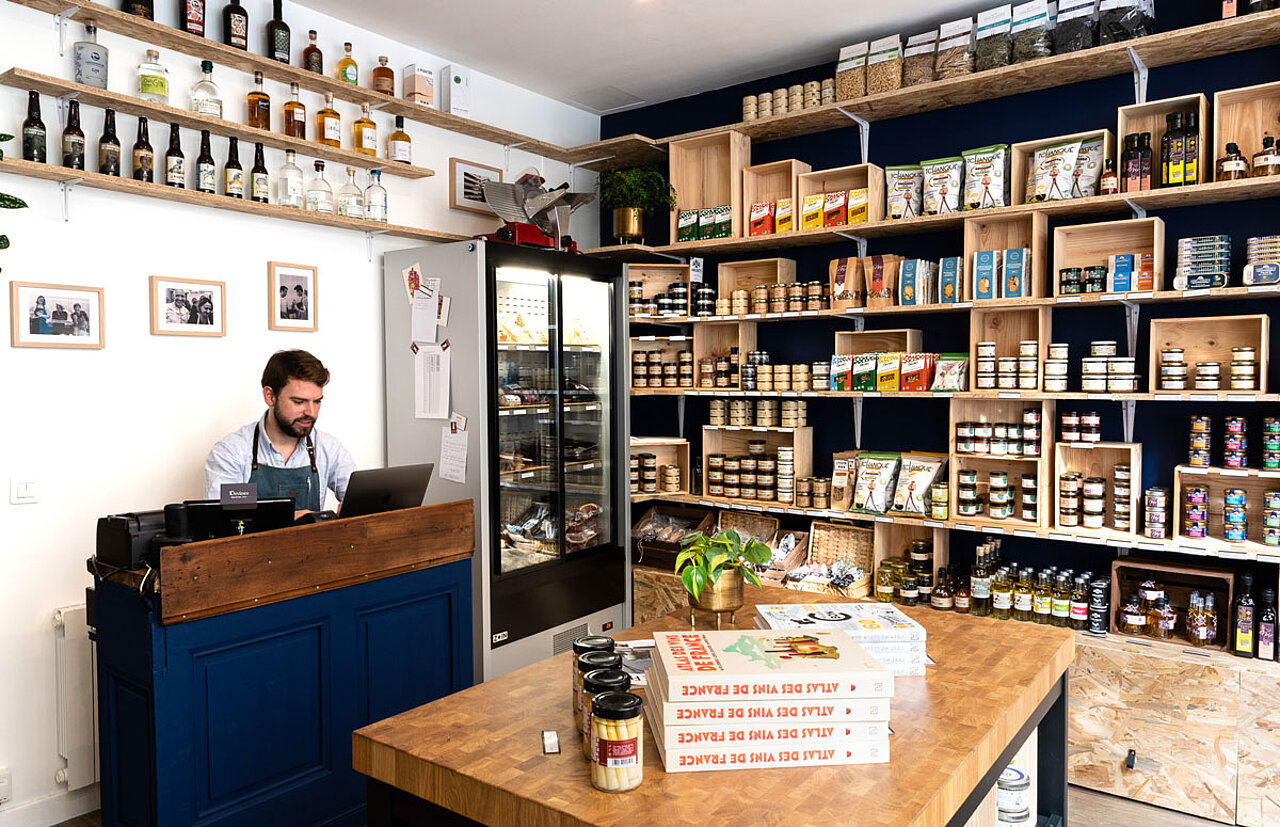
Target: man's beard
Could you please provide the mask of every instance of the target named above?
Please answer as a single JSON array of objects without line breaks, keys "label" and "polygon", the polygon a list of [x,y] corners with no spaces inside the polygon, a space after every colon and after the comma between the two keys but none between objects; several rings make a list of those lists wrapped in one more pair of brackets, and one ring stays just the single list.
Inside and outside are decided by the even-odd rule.
[{"label": "man's beard", "polygon": [[308,419],[305,417],[300,417],[292,422],[285,420],[281,415],[277,406],[272,406],[272,415],[280,429],[288,435],[294,438],[299,439],[309,435],[314,425],[314,419]]}]

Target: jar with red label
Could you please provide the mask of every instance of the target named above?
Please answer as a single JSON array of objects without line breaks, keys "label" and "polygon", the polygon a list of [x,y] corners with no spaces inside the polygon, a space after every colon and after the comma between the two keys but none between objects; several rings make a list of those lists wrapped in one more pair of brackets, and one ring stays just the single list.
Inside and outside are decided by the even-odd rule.
[{"label": "jar with red label", "polygon": [[581,750],[586,760],[591,760],[591,711],[593,699],[604,692],[627,692],[631,686],[631,678],[623,669],[615,667],[595,669],[582,674],[583,715],[580,724]]},{"label": "jar with red label", "polygon": [[590,745],[591,783],[595,789],[606,792],[626,792],[639,787],[643,779],[643,701],[637,696],[628,692],[608,691],[594,696],[591,707],[591,741]]}]

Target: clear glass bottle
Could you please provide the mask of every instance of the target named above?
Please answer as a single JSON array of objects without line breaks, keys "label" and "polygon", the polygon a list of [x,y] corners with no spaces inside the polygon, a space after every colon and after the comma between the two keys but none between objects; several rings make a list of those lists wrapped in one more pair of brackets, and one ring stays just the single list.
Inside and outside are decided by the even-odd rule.
[{"label": "clear glass bottle", "polygon": [[1239,180],[1250,177],[1249,161],[1244,157],[1236,143],[1232,142],[1226,144],[1226,150],[1223,156],[1217,161],[1215,181]]},{"label": "clear glass bottle", "polygon": [[1251,177],[1263,177],[1280,174],[1280,157],[1277,153],[1274,136],[1264,136],[1260,151],[1253,156]]},{"label": "clear glass bottle", "polygon": [[333,191],[324,176],[325,161],[317,160],[313,163],[317,175],[307,183],[305,209],[311,211],[333,215],[335,211],[334,206]]},{"label": "clear glass bottle", "polygon": [[387,158],[392,161],[407,164],[412,163],[412,145],[411,138],[404,129],[404,117],[398,114],[395,118],[395,130],[390,134],[387,144]]},{"label": "clear glass bottle", "polygon": [[931,608],[942,611],[948,611],[954,609],[954,597],[949,580],[948,572],[946,567],[939,567],[934,587],[930,600]]},{"label": "clear glass bottle", "polygon": [[137,96],[143,99],[168,105],[168,70],[159,61],[159,52],[150,48],[146,52],[146,59],[138,65],[136,72],[136,80]]},{"label": "clear glass bottle", "polygon": [[238,141],[237,137],[230,137],[228,147],[228,159],[224,166],[224,195],[231,198],[243,199],[245,194],[244,173],[239,159],[238,146]]},{"label": "clear glass bottle", "polygon": [[1067,576],[1060,574],[1055,577],[1052,593],[1050,625],[1061,627],[1069,627],[1070,613],[1070,591]]},{"label": "clear glass bottle", "polygon": [[303,179],[303,172],[296,164],[296,153],[292,150],[285,150],[286,161],[277,174],[277,205],[299,208],[305,208],[305,201]]},{"label": "clear glass bottle", "polygon": [[1207,640],[1210,645],[1215,645],[1219,626],[1219,617],[1215,605],[1215,599],[1214,594],[1210,593],[1205,595],[1204,600],[1204,611],[1206,623],[1208,630]]},{"label": "clear glass bottle", "polygon": [[1209,640],[1209,632],[1204,600],[1198,593],[1192,593],[1185,623],[1187,635],[1191,646],[1198,648],[1207,647]]},{"label": "clear glass bottle", "polygon": [[265,164],[263,143],[257,142],[255,146],[255,155],[254,164],[250,172],[250,197],[254,202],[266,204],[270,202],[270,190],[269,173]]},{"label": "clear glass bottle", "polygon": [[354,85],[358,85],[358,65],[352,55],[352,44],[349,42],[344,42],[344,55],[339,61],[336,67],[336,76],[338,80]]},{"label": "clear glass bottle", "polygon": [[317,32],[314,30],[309,30],[308,35],[308,44],[304,49],[302,55],[302,65],[305,70],[319,74],[323,74],[323,54],[317,44]]},{"label": "clear glass bottle", "polygon": [[213,66],[212,61],[202,60],[201,65],[202,78],[193,85],[189,93],[191,110],[196,113],[219,118],[223,117],[223,106],[221,93],[219,88],[212,78]]},{"label": "clear glass bottle", "polygon": [[1154,609],[1155,601],[1161,597],[1165,597],[1166,593],[1162,585],[1153,579],[1147,579],[1138,587],[1138,595],[1141,607],[1145,612]]},{"label": "clear glass bottle", "polygon": [[290,59],[291,45],[291,32],[289,26],[283,21],[282,8],[282,0],[273,0],[273,18],[267,23],[266,32],[267,56],[279,62],[288,64]]},{"label": "clear glass bottle", "polygon": [[1033,614],[1032,619],[1035,623],[1047,625],[1051,623],[1052,607],[1052,591],[1049,571],[1041,571],[1038,576],[1037,584],[1033,592]]},{"label": "clear glass bottle", "polygon": [[98,149],[98,172],[105,175],[119,177],[121,173],[121,145],[116,132],[116,115],[115,110],[108,108],[105,112],[104,130],[99,140]]},{"label": "clear glass bottle", "polygon": [[294,81],[291,85],[291,99],[283,106],[283,130],[286,135],[305,140],[306,136],[306,106],[299,101],[299,85]]},{"label": "clear glass bottle", "polygon": [[991,592],[991,616],[998,619],[1006,620],[1012,617],[1014,583],[1010,579],[1008,569],[1000,568],[992,579]]},{"label": "clear glass bottle", "polygon": [[109,50],[97,42],[97,28],[93,20],[86,20],[84,27],[84,38],[73,45],[73,54],[74,82],[101,89],[107,89]]},{"label": "clear glass bottle", "polygon": [[372,90],[394,97],[394,72],[388,65],[388,56],[378,56],[379,65],[372,70]]},{"label": "clear glass bottle", "polygon": [[381,176],[381,170],[372,170],[370,174],[372,180],[364,195],[365,203],[365,218],[383,223],[388,223],[388,201],[387,192],[380,182]]},{"label": "clear glass bottle", "polygon": [[1087,628],[1088,618],[1088,594],[1087,585],[1089,578],[1084,576],[1077,576],[1073,581],[1070,599],[1070,613],[1069,624],[1070,628],[1079,631]]},{"label": "clear glass bottle", "polygon": [[1034,591],[1032,583],[1032,571],[1023,569],[1019,574],[1019,579],[1014,594],[1013,619],[1025,622],[1031,622],[1033,613],[1033,599]]},{"label": "clear glass bottle", "polygon": [[346,167],[347,181],[339,190],[337,196],[337,215],[341,217],[360,218],[365,218],[364,199],[363,192],[355,180],[356,171],[355,167]]},{"label": "clear glass bottle", "polygon": [[169,133],[169,146],[165,156],[165,185],[180,189],[185,189],[186,175],[185,156],[181,148],[180,129],[179,124],[171,122]]},{"label": "clear glass bottle", "polygon": [[231,0],[223,9],[223,28],[224,44],[244,50],[248,50],[248,40],[249,20],[247,11],[240,5],[239,0]]},{"label": "clear glass bottle", "polygon": [[211,152],[210,135],[209,130],[201,130],[201,138],[200,151],[196,161],[196,189],[200,192],[210,194],[216,194],[216,162]]},{"label": "clear glass bottle", "polygon": [[270,97],[265,91],[263,85],[263,76],[261,71],[254,71],[254,87],[247,96],[247,122],[250,127],[270,131]]},{"label": "clear glass bottle", "polygon": [[972,567],[970,577],[970,613],[977,616],[988,616],[990,612],[990,576],[986,568],[986,556],[983,550],[979,549]]},{"label": "clear glass bottle", "polygon": [[326,93],[324,107],[317,112],[316,118],[317,122],[316,139],[321,144],[336,147],[341,147],[341,116],[333,107],[333,93]]},{"label": "clear glass bottle", "polygon": [[353,124],[353,149],[358,153],[373,157],[377,156],[378,145],[377,136],[377,126],[370,116],[370,108],[368,104],[362,104],[361,115]]},{"label": "clear glass bottle", "polygon": [[85,136],[80,124],[80,117],[79,102],[72,99],[69,103],[66,125],[62,134],[62,165],[71,169],[80,170],[85,170],[85,149],[86,143]]},{"label": "clear glass bottle", "polygon": [[149,140],[149,129],[147,117],[139,117],[137,136],[132,151],[132,168],[134,180],[150,183],[154,182],[154,152]]},{"label": "clear glass bottle", "polygon": [[1122,634],[1140,636],[1146,634],[1149,628],[1149,616],[1147,611],[1143,610],[1139,603],[1138,595],[1134,593],[1128,600],[1124,606],[1120,608],[1117,620],[1117,629]]}]

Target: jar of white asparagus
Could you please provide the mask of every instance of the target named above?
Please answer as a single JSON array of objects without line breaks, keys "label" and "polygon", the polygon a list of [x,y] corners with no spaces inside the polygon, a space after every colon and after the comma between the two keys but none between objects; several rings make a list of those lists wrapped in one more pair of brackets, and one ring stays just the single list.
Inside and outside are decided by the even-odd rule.
[{"label": "jar of white asparagus", "polygon": [[582,697],[585,711],[580,726],[583,755],[588,761],[592,760],[591,724],[592,718],[590,711],[592,702],[597,695],[607,692],[627,692],[631,686],[631,677],[620,668],[598,668],[582,674],[583,690]]},{"label": "jar of white asparagus", "polygon": [[611,651],[595,650],[578,656],[573,684],[573,707],[575,727],[580,733],[589,733],[591,713],[589,699],[584,698],[583,678],[586,673],[598,669],[620,669],[622,661],[621,655]]},{"label": "jar of white asparagus", "polygon": [[604,692],[593,698],[591,710],[591,780],[594,788],[607,792],[627,792],[639,786],[643,779],[643,702],[638,696],[623,692]]}]

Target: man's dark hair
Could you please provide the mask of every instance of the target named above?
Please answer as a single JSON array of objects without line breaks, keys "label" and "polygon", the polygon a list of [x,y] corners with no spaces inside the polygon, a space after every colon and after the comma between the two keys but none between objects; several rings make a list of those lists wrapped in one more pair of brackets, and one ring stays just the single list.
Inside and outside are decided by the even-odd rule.
[{"label": "man's dark hair", "polygon": [[324,388],[330,378],[330,372],[315,356],[303,350],[279,350],[271,356],[264,369],[261,382],[262,386],[271,388],[274,394],[279,394],[282,388],[292,379],[311,382]]}]

